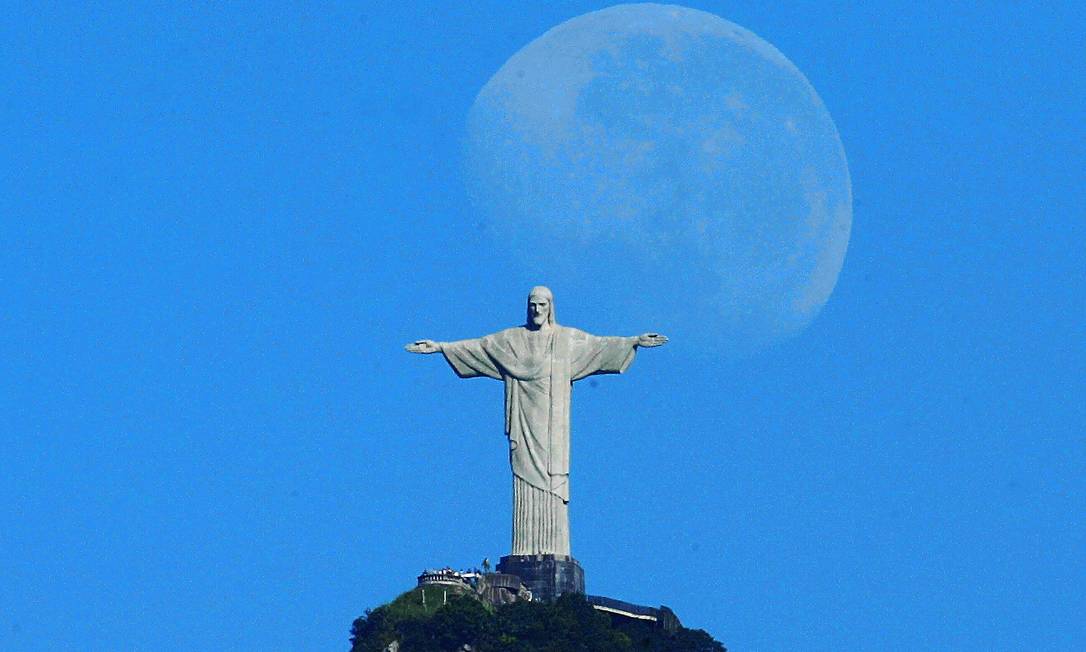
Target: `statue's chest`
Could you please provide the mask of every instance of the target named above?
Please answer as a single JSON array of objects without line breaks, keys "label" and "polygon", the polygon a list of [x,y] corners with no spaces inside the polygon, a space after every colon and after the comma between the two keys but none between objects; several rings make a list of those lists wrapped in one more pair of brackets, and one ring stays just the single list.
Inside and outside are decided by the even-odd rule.
[{"label": "statue's chest", "polygon": [[504,352],[508,363],[503,363],[510,377],[522,382],[529,381],[534,383],[552,378],[557,373],[560,377],[564,372],[568,374],[568,356],[562,355],[562,340],[561,333],[550,331],[524,331],[516,334],[508,340]]},{"label": "statue's chest", "polygon": [[553,353],[553,345],[552,338],[545,336],[547,335],[540,336],[533,333],[526,338],[525,345],[522,350],[521,361],[528,366],[540,370],[550,366],[551,360]]}]

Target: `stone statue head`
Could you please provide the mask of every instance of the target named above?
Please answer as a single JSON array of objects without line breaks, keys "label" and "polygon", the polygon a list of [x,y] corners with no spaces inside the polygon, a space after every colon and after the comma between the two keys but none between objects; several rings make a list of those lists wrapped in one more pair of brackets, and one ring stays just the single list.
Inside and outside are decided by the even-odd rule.
[{"label": "stone statue head", "polygon": [[529,329],[536,330],[546,325],[556,325],[552,291],[544,286],[536,286],[530,291],[528,299],[526,324]]}]

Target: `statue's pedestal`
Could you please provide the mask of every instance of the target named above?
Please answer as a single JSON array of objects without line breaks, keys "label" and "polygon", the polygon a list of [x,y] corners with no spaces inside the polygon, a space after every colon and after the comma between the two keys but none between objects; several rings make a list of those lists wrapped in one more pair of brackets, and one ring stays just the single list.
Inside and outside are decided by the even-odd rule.
[{"label": "statue's pedestal", "polygon": [[584,576],[583,569],[575,559],[570,556],[548,554],[544,555],[511,555],[502,557],[497,566],[497,572],[518,576],[532,593],[532,600],[551,602],[563,593],[585,593]]}]

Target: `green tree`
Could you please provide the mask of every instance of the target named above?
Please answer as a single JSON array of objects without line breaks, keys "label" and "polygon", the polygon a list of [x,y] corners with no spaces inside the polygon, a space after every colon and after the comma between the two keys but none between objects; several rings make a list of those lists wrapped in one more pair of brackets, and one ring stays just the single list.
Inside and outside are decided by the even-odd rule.
[{"label": "green tree", "polygon": [[[472,594],[452,596],[447,603],[437,608],[423,607],[419,589],[404,594],[391,603],[367,612],[353,623],[351,632],[352,652],[383,652],[393,640],[399,642],[401,652],[452,652],[462,650],[465,643],[477,652],[726,652],[725,648],[703,631],[680,628],[674,632],[667,632],[651,623],[611,617],[595,609],[581,595],[567,594],[552,603],[517,602],[493,609]],[[433,598],[427,597],[428,604],[438,604]]]}]

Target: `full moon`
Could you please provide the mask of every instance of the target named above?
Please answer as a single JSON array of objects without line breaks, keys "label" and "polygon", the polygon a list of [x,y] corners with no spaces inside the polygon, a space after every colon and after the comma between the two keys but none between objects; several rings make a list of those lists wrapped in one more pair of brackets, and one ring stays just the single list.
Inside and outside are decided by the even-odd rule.
[{"label": "full moon", "polygon": [[468,115],[465,166],[469,196],[497,245],[522,267],[519,271],[555,288],[560,303],[565,289],[573,289],[596,308],[628,315],[635,321],[725,354],[746,353],[799,333],[814,319],[833,291],[848,245],[852,216],[849,174],[843,147],[828,111],[804,75],[772,45],[747,30],[714,15],[674,5],[621,5],[579,16],[554,27],[513,55],[479,92]]}]

